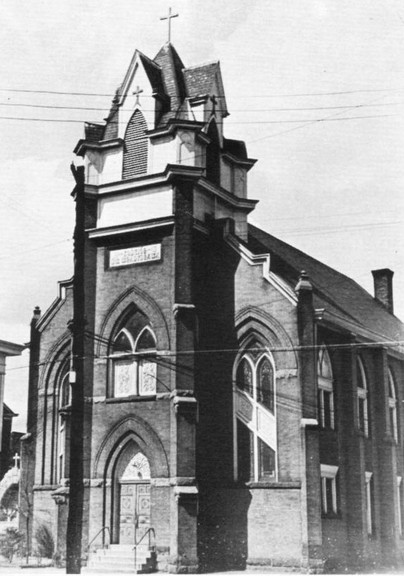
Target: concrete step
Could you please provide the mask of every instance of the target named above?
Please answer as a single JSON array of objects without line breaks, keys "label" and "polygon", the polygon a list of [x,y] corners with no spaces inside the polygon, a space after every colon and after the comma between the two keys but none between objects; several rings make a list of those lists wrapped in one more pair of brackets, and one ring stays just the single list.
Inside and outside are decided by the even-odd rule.
[{"label": "concrete step", "polygon": [[[132,545],[112,545],[111,547],[103,549],[99,549],[89,556],[87,567],[83,568],[83,573],[129,573],[133,574],[135,571],[134,561],[135,563],[135,552]],[[154,568],[154,562],[152,558],[153,552],[147,547],[142,546],[138,548],[136,556],[136,573],[148,573],[155,572]]]},{"label": "concrete step", "polygon": [[[134,574],[134,566],[129,569],[117,569],[113,566],[109,568],[103,567],[92,568],[88,567],[83,567],[81,570],[81,574]],[[136,570],[137,574],[141,574],[152,573],[157,572],[157,570],[141,566]]]},{"label": "concrete step", "polygon": [[[125,553],[112,552],[105,550],[107,551],[97,551],[91,554],[91,557],[98,558],[102,559],[107,557],[113,559],[130,559],[135,557],[135,551],[131,551],[130,553],[125,552]],[[151,556],[151,551],[147,550],[148,551],[137,551],[136,555],[138,559],[139,558],[147,558]]]}]

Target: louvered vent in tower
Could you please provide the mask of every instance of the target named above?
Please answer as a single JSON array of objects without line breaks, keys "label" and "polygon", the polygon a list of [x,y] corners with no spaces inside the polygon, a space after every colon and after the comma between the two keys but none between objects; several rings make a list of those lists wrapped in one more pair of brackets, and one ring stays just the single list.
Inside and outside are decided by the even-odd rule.
[{"label": "louvered vent in tower", "polygon": [[125,147],[123,161],[123,179],[128,179],[137,175],[144,174],[147,172],[147,164],[148,142],[147,135],[146,137],[147,125],[144,116],[139,110],[136,110],[131,119],[128,125],[125,136]]}]

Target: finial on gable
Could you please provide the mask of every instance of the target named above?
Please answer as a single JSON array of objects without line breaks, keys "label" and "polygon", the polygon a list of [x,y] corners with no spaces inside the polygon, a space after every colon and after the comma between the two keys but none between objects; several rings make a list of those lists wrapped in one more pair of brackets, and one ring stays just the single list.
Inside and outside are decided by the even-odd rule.
[{"label": "finial on gable", "polygon": [[308,275],[306,271],[302,270],[300,274],[298,282],[295,288],[295,291],[298,292],[304,290],[306,290],[311,291],[313,288]]}]

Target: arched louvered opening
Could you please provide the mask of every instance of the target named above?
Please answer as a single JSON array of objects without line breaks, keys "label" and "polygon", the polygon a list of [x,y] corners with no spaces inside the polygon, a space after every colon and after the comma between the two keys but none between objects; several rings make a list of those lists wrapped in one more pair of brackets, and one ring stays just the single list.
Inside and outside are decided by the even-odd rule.
[{"label": "arched louvered opening", "polygon": [[218,131],[216,123],[213,119],[210,123],[207,134],[210,139],[210,142],[207,147],[206,152],[206,178],[213,183],[220,185],[220,144]]},{"label": "arched louvered opening", "polygon": [[130,120],[125,133],[125,144],[123,160],[123,179],[128,179],[138,175],[147,173],[148,151],[147,125],[144,117],[140,110],[136,110]]}]

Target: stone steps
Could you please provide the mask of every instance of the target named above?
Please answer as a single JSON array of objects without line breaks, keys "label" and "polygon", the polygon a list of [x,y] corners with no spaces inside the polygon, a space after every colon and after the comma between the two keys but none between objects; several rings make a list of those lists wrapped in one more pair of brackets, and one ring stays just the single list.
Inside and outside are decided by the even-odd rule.
[{"label": "stone steps", "polygon": [[[81,572],[85,574],[102,573],[129,573],[133,574],[135,570],[135,553],[132,545],[115,545],[110,546],[109,548],[99,549],[92,553],[89,557],[87,566]],[[136,555],[136,573],[149,573],[155,571],[155,560],[153,551],[146,546],[139,546]]]}]

